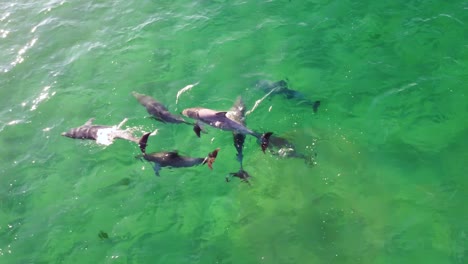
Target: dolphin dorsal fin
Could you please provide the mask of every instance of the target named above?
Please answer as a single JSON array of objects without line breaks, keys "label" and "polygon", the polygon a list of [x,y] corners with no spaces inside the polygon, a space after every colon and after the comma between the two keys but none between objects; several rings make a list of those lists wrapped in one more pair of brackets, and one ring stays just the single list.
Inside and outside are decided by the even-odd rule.
[{"label": "dolphin dorsal fin", "polygon": [[90,118],[89,120],[85,122],[84,126],[88,126],[92,125],[92,121],[93,122],[95,118]]},{"label": "dolphin dorsal fin", "polygon": [[172,158],[180,157],[179,156],[178,151],[174,150],[175,151],[171,151],[166,153],[167,157]]},{"label": "dolphin dorsal fin", "polygon": [[227,112],[226,111],[224,112],[218,112],[214,115],[219,116],[226,117]]}]

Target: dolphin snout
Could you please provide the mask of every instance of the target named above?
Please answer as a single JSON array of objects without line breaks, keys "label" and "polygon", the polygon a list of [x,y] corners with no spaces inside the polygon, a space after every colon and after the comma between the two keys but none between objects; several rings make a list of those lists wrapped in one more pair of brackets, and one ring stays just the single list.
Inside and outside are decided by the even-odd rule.
[{"label": "dolphin snout", "polygon": [[191,115],[190,115],[192,111],[189,110],[189,109],[186,109],[182,110],[181,114],[187,117],[191,117]]}]

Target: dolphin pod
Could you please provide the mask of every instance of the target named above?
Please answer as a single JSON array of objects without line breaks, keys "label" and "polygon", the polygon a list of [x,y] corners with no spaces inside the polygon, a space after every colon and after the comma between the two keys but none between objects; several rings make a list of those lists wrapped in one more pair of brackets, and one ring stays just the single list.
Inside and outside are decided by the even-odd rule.
[{"label": "dolphin pod", "polygon": [[[229,176],[236,177],[249,184],[250,175],[243,167],[243,150],[245,138],[248,135],[257,138],[264,153],[268,149],[273,155],[278,153],[272,150],[276,148],[290,150],[289,155],[282,156],[305,158],[302,154],[297,154],[292,143],[280,137],[272,136],[272,132],[260,133],[250,129],[245,124],[245,105],[240,95],[236,100],[229,111],[218,111],[206,108],[197,107],[185,109],[181,112],[182,116],[170,112],[162,103],[147,95],[141,94],[133,91],[132,94],[142,106],[144,106],[151,117],[163,123],[184,124],[193,125],[196,135],[200,138],[201,125],[205,124],[221,130],[232,132],[234,146],[237,152],[236,156],[240,166],[238,172],[233,173],[229,173]],[[204,157],[189,157],[179,155],[178,151],[166,151],[147,153],[146,150],[148,139],[151,133],[145,133],[140,139],[133,134],[132,128],[120,129],[128,119],[124,119],[118,126],[93,125],[94,118],[92,118],[82,125],[61,134],[69,138],[94,140],[98,144],[105,145],[109,145],[113,143],[114,139],[124,139],[138,144],[142,154],[136,156],[151,163],[155,174],[159,177],[161,168],[165,167],[172,168],[178,168],[189,167],[206,164],[211,169],[214,162],[220,149],[217,148]],[[271,89],[277,89],[278,84],[269,83]],[[195,120],[194,124],[184,119],[184,116]],[[228,175],[225,181],[229,181]]]}]

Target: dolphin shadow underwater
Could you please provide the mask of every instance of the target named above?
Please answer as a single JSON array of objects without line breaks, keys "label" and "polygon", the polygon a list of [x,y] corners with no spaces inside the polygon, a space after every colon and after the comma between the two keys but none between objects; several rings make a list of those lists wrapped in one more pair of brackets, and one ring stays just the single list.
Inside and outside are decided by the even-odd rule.
[{"label": "dolphin shadow underwater", "polygon": [[256,88],[265,92],[265,93],[269,93],[273,96],[277,95],[281,95],[287,99],[295,100],[299,102],[308,106],[311,106],[314,113],[317,113],[319,107],[321,103],[321,100],[312,101],[307,99],[305,95],[297,91],[290,89],[289,88],[287,81],[283,80],[278,81],[274,82],[267,80],[260,80],[256,82],[255,87]]},{"label": "dolphin shadow underwater", "polygon": [[118,126],[93,125],[94,118],[91,118],[81,126],[73,128],[68,131],[61,134],[63,136],[76,139],[83,139],[94,140],[98,144],[107,146],[113,143],[114,139],[118,138],[128,140],[137,143],[139,142],[139,139],[135,137],[130,129],[120,129],[125,123],[128,119],[126,117]]},{"label": "dolphin shadow underwater", "polygon": [[146,150],[148,138],[151,133],[147,133],[142,136],[139,142],[139,146],[142,154],[136,157],[143,158],[148,161],[154,163],[153,168],[157,176],[160,176],[159,172],[162,167],[178,168],[185,167],[189,167],[206,164],[211,169],[214,162],[220,149],[218,148],[210,153],[205,157],[201,158],[180,156],[177,151],[161,152],[147,153]]}]

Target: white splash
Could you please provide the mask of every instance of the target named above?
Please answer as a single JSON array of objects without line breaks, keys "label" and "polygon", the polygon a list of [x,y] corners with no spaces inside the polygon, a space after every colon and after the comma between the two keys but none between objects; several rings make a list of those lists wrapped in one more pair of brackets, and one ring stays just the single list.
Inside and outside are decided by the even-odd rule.
[{"label": "white splash", "polygon": [[[135,127],[126,127],[128,128],[122,130],[121,128],[128,120],[126,117],[124,120],[120,122],[117,126],[108,127],[104,128],[98,130],[96,139],[96,143],[99,144],[107,146],[111,145],[115,139],[116,138],[120,138],[136,142],[138,142],[138,139],[134,137],[133,133],[138,129]],[[155,129],[150,135],[150,136],[154,136],[158,133],[158,129]]]},{"label": "white splash", "polygon": [[10,31],[6,30],[0,29],[0,38],[6,38],[8,35]]},{"label": "white splash", "polygon": [[195,86],[199,84],[199,82],[197,82],[193,84],[190,84],[179,90],[176,97],[176,104],[178,104],[178,100],[181,94],[182,94],[187,91],[188,91],[194,87]]},{"label": "white splash", "polygon": [[103,128],[98,130],[96,139],[96,143],[99,144],[108,146],[108,145],[112,144],[115,138],[123,136],[124,133],[128,132],[128,130],[121,130],[120,127],[121,127],[129,120],[126,118],[122,121],[116,126],[115,125],[111,127]]},{"label": "white splash", "polygon": [[111,126],[113,127],[107,128],[99,129],[97,133],[96,142],[98,144],[104,145],[108,146],[108,145],[112,144],[115,138],[116,128],[116,126]]}]

